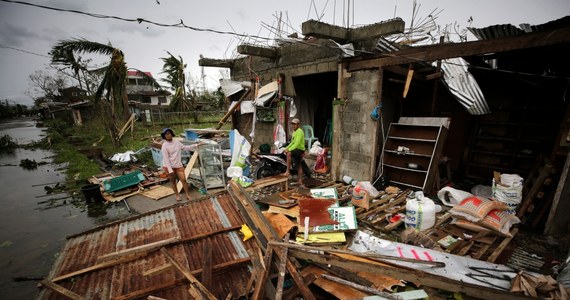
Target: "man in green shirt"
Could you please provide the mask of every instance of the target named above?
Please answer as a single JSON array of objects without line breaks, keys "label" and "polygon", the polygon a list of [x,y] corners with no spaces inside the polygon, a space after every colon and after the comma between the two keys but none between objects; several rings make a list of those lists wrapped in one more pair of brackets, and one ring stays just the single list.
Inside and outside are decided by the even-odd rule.
[{"label": "man in green shirt", "polygon": [[302,161],[305,150],[305,139],[303,130],[300,127],[300,120],[296,118],[292,119],[291,124],[293,131],[292,138],[290,143],[283,152],[287,154],[287,170],[285,174],[287,176],[289,176],[289,171],[291,167],[291,160],[293,159],[298,170],[298,174],[297,172],[299,186],[303,186],[303,178]]}]

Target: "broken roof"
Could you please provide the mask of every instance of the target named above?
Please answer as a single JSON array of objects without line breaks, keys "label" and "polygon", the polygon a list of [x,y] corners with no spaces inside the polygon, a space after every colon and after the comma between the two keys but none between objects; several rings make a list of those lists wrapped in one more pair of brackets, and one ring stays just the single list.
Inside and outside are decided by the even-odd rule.
[{"label": "broken roof", "polygon": [[[245,294],[245,288],[250,276],[247,267],[250,261],[247,251],[258,251],[256,244],[249,241],[244,243],[236,232],[243,222],[234,204],[228,194],[224,193],[192,202],[149,213],[106,225],[68,238],[65,247],[54,264],[48,280],[88,299],[124,299],[150,295],[171,299],[184,299],[188,297],[188,287],[183,275],[172,268],[166,268],[169,262],[159,250],[163,246],[177,262],[195,276],[201,275],[205,262],[204,254],[206,245],[210,245],[212,280],[213,284],[209,289],[218,299],[224,299],[230,293],[237,295]],[[39,299],[57,299],[60,295],[51,290],[44,290]]]}]

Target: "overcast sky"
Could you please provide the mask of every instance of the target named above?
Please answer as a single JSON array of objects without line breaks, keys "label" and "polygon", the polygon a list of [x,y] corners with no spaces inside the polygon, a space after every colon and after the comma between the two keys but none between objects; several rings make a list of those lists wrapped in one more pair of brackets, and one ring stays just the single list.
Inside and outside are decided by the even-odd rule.
[{"label": "overcast sky", "polygon": [[[48,51],[60,40],[81,38],[102,43],[110,43],[115,47],[123,50],[128,67],[150,72],[160,79],[163,63],[159,58],[168,56],[166,51],[183,58],[188,65],[187,71],[198,81],[202,72],[198,64],[199,56],[221,59],[234,57],[236,45],[249,40],[234,35],[200,31],[104,18],[97,18],[77,13],[58,11],[0,0],[0,100],[8,99],[12,103],[33,104],[32,100],[23,93],[30,88],[28,76],[38,70],[43,70],[50,62]],[[133,19],[140,18],[162,24],[177,24],[182,20],[186,26],[204,29],[274,38],[271,28],[276,26],[279,14],[288,25],[283,27],[290,33],[301,30],[301,23],[309,19],[319,19],[326,23],[344,26],[350,16],[349,25],[357,26],[380,22],[396,17],[401,17],[409,28],[412,18],[413,1],[379,0],[365,0],[349,1],[355,5],[348,15],[346,0],[282,1],[236,0],[221,1],[159,0],[48,0],[44,1],[24,0],[22,2],[36,4],[64,10],[73,10],[97,15]],[[522,23],[536,25],[570,15],[570,0],[417,0],[418,8],[415,23],[433,13],[437,15],[436,24],[442,26],[455,23],[462,29],[469,26],[480,28],[497,24],[512,24],[517,26]],[[221,69],[204,68],[206,87],[217,87]],[[95,57],[100,63],[108,62],[108,57]]]}]

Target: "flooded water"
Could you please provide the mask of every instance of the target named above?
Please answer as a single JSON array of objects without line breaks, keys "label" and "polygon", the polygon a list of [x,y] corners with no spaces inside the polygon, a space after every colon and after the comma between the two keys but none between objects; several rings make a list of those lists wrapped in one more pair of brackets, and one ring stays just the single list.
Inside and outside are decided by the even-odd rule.
[{"label": "flooded water", "polygon": [[[46,187],[54,187],[56,183],[66,181],[62,170],[65,166],[51,163],[54,153],[44,150],[31,150],[18,148],[11,154],[0,153],[0,176],[1,180],[0,213],[0,290],[1,299],[34,299],[38,293],[37,283],[48,274],[57,255],[63,248],[66,237],[130,214],[125,206],[118,203],[107,206],[103,204],[86,205],[80,194],[73,197],[66,193],[46,195]],[[37,128],[33,120],[26,119],[0,123],[0,136],[10,135],[19,145],[42,139],[45,135],[42,128]],[[38,163],[44,162],[47,164],[38,164],[37,169],[27,170],[19,166],[22,159],[34,160]]]}]

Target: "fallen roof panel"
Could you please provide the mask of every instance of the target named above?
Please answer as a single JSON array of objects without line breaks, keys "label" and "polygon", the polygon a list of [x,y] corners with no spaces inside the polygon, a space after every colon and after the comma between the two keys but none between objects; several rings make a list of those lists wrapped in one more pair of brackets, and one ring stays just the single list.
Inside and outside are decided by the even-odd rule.
[{"label": "fallen roof panel", "polygon": [[[173,268],[167,268],[163,271],[147,275],[143,273],[169,266],[169,262],[159,249],[164,246],[174,259],[195,277],[200,277],[202,271],[204,247],[211,252],[212,280],[211,292],[218,298],[224,298],[230,293],[235,296],[243,295],[250,276],[248,269],[250,262],[247,251],[257,252],[256,245],[253,241],[243,242],[236,231],[244,223],[227,192],[214,196],[153,212],[108,225],[69,238],[63,250],[54,265],[48,279],[70,291],[90,299],[128,299],[150,295],[172,299],[184,299],[189,298],[187,281],[182,273]],[[63,296],[50,290],[44,290],[40,295],[39,299],[64,299]]]}]

